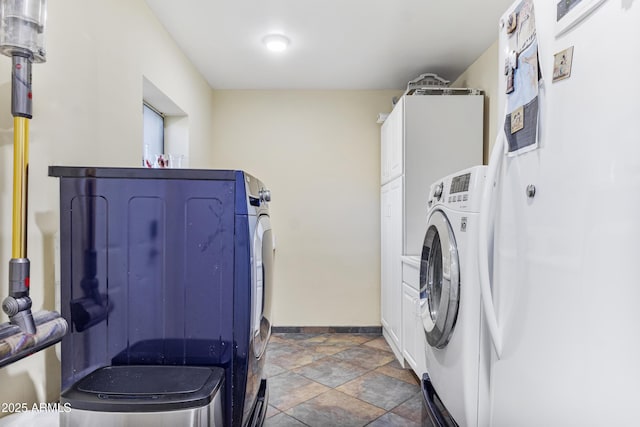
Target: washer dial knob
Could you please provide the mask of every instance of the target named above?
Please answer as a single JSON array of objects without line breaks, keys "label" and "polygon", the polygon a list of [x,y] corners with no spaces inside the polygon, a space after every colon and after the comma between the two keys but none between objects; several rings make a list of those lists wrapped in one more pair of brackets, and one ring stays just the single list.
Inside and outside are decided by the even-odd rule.
[{"label": "washer dial knob", "polygon": [[271,195],[270,190],[266,189],[261,189],[259,192],[259,196],[261,201],[268,202],[272,201],[271,200]]},{"label": "washer dial knob", "polygon": [[438,200],[440,200],[442,196],[443,192],[443,183],[441,182],[435,187],[434,192],[434,197]]}]

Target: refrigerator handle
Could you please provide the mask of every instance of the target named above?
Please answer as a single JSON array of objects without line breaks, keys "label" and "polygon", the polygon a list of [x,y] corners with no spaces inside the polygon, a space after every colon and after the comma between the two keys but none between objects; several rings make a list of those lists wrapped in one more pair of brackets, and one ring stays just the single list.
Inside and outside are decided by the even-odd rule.
[{"label": "refrigerator handle", "polygon": [[491,205],[495,184],[496,186],[497,173],[501,166],[503,155],[505,138],[503,132],[499,131],[490,157],[485,184],[483,192],[480,210],[479,220],[478,256],[480,280],[480,288],[484,312],[488,328],[497,357],[500,359],[502,350],[502,343],[500,329],[498,325],[496,313],[493,301],[491,285],[489,274],[489,256],[488,252],[489,238],[489,232],[492,227],[490,215]]}]

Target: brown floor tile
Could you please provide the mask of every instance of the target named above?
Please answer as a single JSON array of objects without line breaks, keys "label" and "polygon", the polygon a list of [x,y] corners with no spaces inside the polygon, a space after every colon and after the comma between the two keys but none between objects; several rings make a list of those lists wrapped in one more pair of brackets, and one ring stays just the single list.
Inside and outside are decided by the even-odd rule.
[{"label": "brown floor tile", "polygon": [[405,369],[400,366],[398,362],[391,362],[387,364],[379,367],[375,369],[375,371],[384,374],[404,381],[410,384],[419,385],[419,380],[416,376],[411,369]]},{"label": "brown floor tile", "polygon": [[265,427],[360,427],[366,425],[370,427],[394,426],[407,427],[431,425],[423,419],[422,400],[418,379],[411,370],[402,368],[383,337],[378,334],[330,333],[301,329],[302,333],[273,333],[269,344],[266,372],[269,377],[270,398]]},{"label": "brown floor tile", "polygon": [[351,363],[331,357],[327,357],[294,370],[297,373],[322,384],[333,388],[352,380],[367,372],[367,369]]},{"label": "brown floor tile", "polygon": [[391,362],[395,358],[393,354],[385,351],[369,347],[361,346],[354,347],[335,354],[332,357],[347,361],[361,366],[366,369],[373,369]]},{"label": "brown floor tile", "polygon": [[423,427],[421,423],[410,420],[392,413],[387,413],[367,425],[367,427]]},{"label": "brown floor tile", "polygon": [[323,385],[297,374],[291,372],[287,372],[269,379],[269,404],[273,406],[280,411],[284,411],[329,390],[329,388]]},{"label": "brown floor tile", "polygon": [[394,357],[392,361],[390,362],[389,363],[390,366],[400,369],[404,369],[397,359]]},{"label": "brown floor tile", "polygon": [[298,346],[283,345],[283,348],[279,351],[274,352],[270,349],[268,350],[267,357],[267,363],[273,364],[289,370],[309,364],[326,356],[326,355],[315,351]]},{"label": "brown floor tile", "polygon": [[309,426],[314,427],[359,427],[363,426],[384,414],[386,412],[379,408],[361,401],[355,398],[335,390],[331,390],[308,401],[294,407],[286,411],[287,414]]},{"label": "brown floor tile", "polygon": [[266,363],[265,366],[264,371],[264,375],[268,378],[278,375],[287,371],[288,369],[282,367],[273,363]]},{"label": "brown floor tile", "polygon": [[365,334],[358,334],[340,333],[335,334],[328,334],[327,340],[324,343],[333,345],[337,344],[356,345],[362,344],[371,340],[375,338],[375,335]]},{"label": "brown floor tile", "polygon": [[317,334],[315,335],[310,337],[302,341],[298,342],[299,345],[306,346],[310,346],[322,344],[326,342],[329,338],[331,334]]},{"label": "brown floor tile", "polygon": [[270,346],[274,343],[283,343],[287,342],[286,335],[284,334],[272,334],[269,339],[269,346]]},{"label": "brown floor tile", "polygon": [[406,401],[420,391],[419,386],[409,384],[401,380],[375,372],[369,372],[335,389],[337,390],[389,411]]},{"label": "brown floor tile", "polygon": [[351,346],[341,345],[317,345],[309,348],[318,353],[329,356],[338,353],[347,349],[351,348]]},{"label": "brown floor tile", "polygon": [[389,352],[393,352],[389,346],[384,337],[380,336],[380,337],[374,339],[370,341],[363,343],[362,345],[369,347],[375,348],[380,350],[384,350]]},{"label": "brown floor tile", "polygon": [[278,341],[270,340],[267,349],[267,363],[269,363],[271,359],[276,359],[282,356],[284,356],[304,350],[304,347],[299,346],[294,343],[287,340]]},{"label": "brown floor tile", "polygon": [[354,342],[348,338],[343,340],[341,339],[335,339],[331,338],[336,334],[323,334],[301,341],[297,341],[296,344],[301,347],[312,350],[323,355],[331,355],[355,346],[360,345],[356,342]]},{"label": "brown floor tile", "polygon": [[281,412],[273,417],[266,419],[264,423],[264,427],[306,427],[307,425],[286,414]]},{"label": "brown floor tile", "polygon": [[270,404],[269,404],[267,408],[267,411],[265,415],[265,418],[269,418],[278,414],[282,412],[276,408]]},{"label": "brown floor tile", "polygon": [[423,401],[422,392],[420,391],[412,397],[403,403],[392,410],[391,412],[395,414],[411,420],[416,423],[421,424],[430,425],[425,412],[423,410]]}]

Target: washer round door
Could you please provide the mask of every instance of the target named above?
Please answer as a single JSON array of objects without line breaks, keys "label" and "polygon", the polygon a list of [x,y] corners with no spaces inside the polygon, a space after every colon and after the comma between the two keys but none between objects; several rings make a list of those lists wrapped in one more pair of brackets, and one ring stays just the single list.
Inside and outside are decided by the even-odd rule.
[{"label": "washer round door", "polygon": [[437,210],[431,214],[423,245],[420,267],[420,302],[422,321],[428,343],[433,347],[444,348],[450,340],[456,322],[459,304],[460,288],[460,274],[458,254],[454,233],[443,211]]},{"label": "washer round door", "polygon": [[254,351],[256,358],[261,358],[265,351],[268,343],[271,332],[271,311],[273,287],[273,273],[274,255],[275,249],[270,220],[269,216],[265,215],[259,216],[254,237],[254,256],[255,272],[254,287],[255,297],[253,303],[253,317]]}]

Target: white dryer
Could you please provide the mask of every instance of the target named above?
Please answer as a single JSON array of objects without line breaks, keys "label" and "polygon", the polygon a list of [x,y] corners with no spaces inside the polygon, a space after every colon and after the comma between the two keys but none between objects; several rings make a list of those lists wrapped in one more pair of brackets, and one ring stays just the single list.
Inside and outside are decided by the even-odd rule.
[{"label": "white dryer", "polygon": [[426,411],[434,426],[476,426],[485,424],[479,415],[479,400],[488,394],[487,385],[480,368],[481,329],[483,325],[481,317],[481,302],[478,281],[477,245],[478,233],[478,218],[486,170],[486,166],[477,166],[450,175],[437,181],[431,186],[428,202],[428,223],[423,245],[420,266],[420,299],[422,322],[427,343],[425,348],[427,373],[423,376],[422,385]]}]

